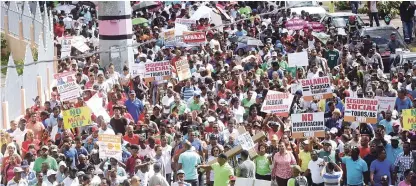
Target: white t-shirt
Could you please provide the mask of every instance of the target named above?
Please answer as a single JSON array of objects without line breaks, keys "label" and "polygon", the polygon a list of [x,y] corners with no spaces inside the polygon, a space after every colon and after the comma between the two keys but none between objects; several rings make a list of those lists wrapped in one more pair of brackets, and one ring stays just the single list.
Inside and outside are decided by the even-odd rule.
[{"label": "white t-shirt", "polygon": [[378,12],[377,6],[377,2],[375,1],[371,1],[370,4],[370,10],[373,14],[374,13]]},{"label": "white t-shirt", "polygon": [[[166,106],[170,106],[174,101],[174,96],[171,96],[170,98],[166,95],[162,98],[161,102],[164,107]],[[170,109],[167,109],[163,108],[163,112],[164,114],[168,114],[170,113]]]},{"label": "white t-shirt", "polygon": [[318,158],[317,161],[315,161],[311,160],[308,164],[308,169],[310,170],[311,174],[311,176],[313,183],[318,184],[323,183],[321,182],[325,182],[324,181],[321,175],[321,172],[324,167],[325,166],[322,166],[318,165],[322,163],[325,161],[321,158]]},{"label": "white t-shirt", "polygon": [[72,179],[68,177],[63,180],[63,184],[66,186],[79,186],[79,181],[77,177],[74,179]]},{"label": "white t-shirt", "polygon": [[234,117],[238,123],[242,123],[244,121],[243,116],[245,112],[245,111],[244,107],[240,106],[237,109],[233,107],[232,106],[232,111],[234,115]]},{"label": "white t-shirt", "polygon": [[172,173],[171,163],[172,163],[171,153],[172,151],[172,146],[168,145],[164,146],[166,147],[162,147],[162,156],[164,157],[165,161],[165,173],[168,174]]}]

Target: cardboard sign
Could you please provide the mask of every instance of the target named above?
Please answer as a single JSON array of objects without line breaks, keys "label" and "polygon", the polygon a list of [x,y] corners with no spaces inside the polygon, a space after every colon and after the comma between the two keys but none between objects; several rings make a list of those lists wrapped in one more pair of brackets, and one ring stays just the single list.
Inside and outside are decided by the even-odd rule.
[{"label": "cardboard sign", "polygon": [[395,97],[385,97],[375,96],[375,99],[378,100],[378,112],[384,111],[385,113],[388,109],[389,110],[393,111],[395,107],[395,103],[397,98]]},{"label": "cardboard sign", "polygon": [[250,150],[254,148],[255,146],[255,145],[252,138],[248,132],[244,132],[246,133],[241,134],[237,137],[237,141],[240,146],[241,144],[242,149],[245,150]]},{"label": "cardboard sign", "polygon": [[150,82],[155,80],[168,79],[170,78],[172,74],[171,71],[170,62],[168,61],[160,61],[156,62],[150,63],[145,63],[144,65],[145,69],[145,73],[144,75],[145,81]]},{"label": "cardboard sign", "polygon": [[281,116],[286,117],[289,115],[290,107],[292,103],[293,99],[293,95],[289,93],[284,93],[276,91],[269,90],[265,98],[262,106],[261,111],[267,113],[274,113]]},{"label": "cardboard sign", "polygon": [[90,47],[83,42],[79,40],[76,40],[78,41],[72,43],[72,46],[81,52],[84,53],[90,50]]},{"label": "cardboard sign", "polygon": [[72,39],[74,38],[70,37],[63,37],[61,40],[61,58],[66,57],[71,55]]},{"label": "cardboard sign", "polygon": [[196,20],[189,19],[177,18],[175,19],[175,23],[185,25],[189,28],[191,28],[192,25],[196,25]]},{"label": "cardboard sign", "polygon": [[289,53],[288,56],[288,66],[291,67],[295,67],[308,66],[308,55],[306,51],[302,52],[294,53]]},{"label": "cardboard sign", "polygon": [[327,76],[325,77],[321,77],[310,79],[300,79],[300,83],[302,87],[302,91],[304,100],[307,101],[311,101],[315,99],[326,99],[334,97],[332,91],[331,86],[331,82],[330,78]]},{"label": "cardboard sign", "polygon": [[189,64],[187,60],[188,59],[182,59],[177,61],[176,60],[176,65],[177,75],[179,79],[179,81],[182,81],[191,78],[192,76],[190,69]]},{"label": "cardboard sign", "polygon": [[99,152],[99,158],[105,159],[108,158],[114,158],[121,161],[122,159],[121,137],[121,135],[115,135],[103,134],[99,134],[98,138]]},{"label": "cardboard sign", "polygon": [[80,91],[80,86],[76,83],[75,78],[75,72],[62,72],[64,73],[54,74],[54,78],[55,78],[57,82],[57,86],[58,92],[60,96],[60,100],[63,101],[70,101],[75,99],[81,96]]},{"label": "cardboard sign", "polygon": [[103,98],[101,98],[97,95],[99,94],[95,94],[94,96],[89,99],[86,103],[86,104],[90,109],[94,115],[98,117],[98,116],[102,116],[105,122],[110,122],[111,118],[106,110],[102,105],[103,105]]},{"label": "cardboard sign", "polygon": [[377,122],[378,100],[374,99],[362,98],[354,98],[346,97],[345,100],[345,105],[346,107],[344,117],[344,121],[355,122],[361,122],[374,124],[378,123]]},{"label": "cardboard sign", "polygon": [[311,113],[293,114],[291,115],[292,123],[292,136],[295,138],[302,138],[312,136],[320,137],[324,137],[325,135],[324,131],[325,129],[324,112],[318,112],[316,113]]},{"label": "cardboard sign", "polygon": [[64,129],[69,129],[73,128],[86,126],[91,124],[91,113],[89,108],[87,107],[82,107],[78,108],[73,108],[68,110],[64,110],[63,113],[63,117]]},{"label": "cardboard sign", "polygon": [[416,109],[404,109],[406,110],[402,110],[403,120],[403,129],[407,130],[411,130],[411,129],[415,130],[416,128]]},{"label": "cardboard sign", "polygon": [[183,42],[187,44],[194,44],[199,45],[205,43],[206,39],[206,36],[204,32],[188,32],[184,31],[183,34]]}]

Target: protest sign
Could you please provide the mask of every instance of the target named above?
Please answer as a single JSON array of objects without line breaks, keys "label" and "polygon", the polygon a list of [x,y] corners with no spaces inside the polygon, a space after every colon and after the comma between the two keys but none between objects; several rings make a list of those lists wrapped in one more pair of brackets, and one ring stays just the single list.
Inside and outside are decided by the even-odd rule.
[{"label": "protest sign", "polygon": [[362,98],[354,98],[346,97],[345,99],[345,103],[346,109],[345,107],[344,121],[355,122],[361,122],[375,124],[377,123],[377,114],[378,100],[374,99]]},{"label": "protest sign", "polygon": [[189,28],[191,28],[192,25],[195,25],[196,27],[196,20],[189,19],[177,18],[175,19],[175,23],[185,25]]},{"label": "protest sign", "polygon": [[192,77],[191,72],[189,66],[189,64],[186,58],[179,60],[176,63],[177,77],[178,75],[179,81],[180,81],[188,79]]},{"label": "protest sign", "polygon": [[190,32],[184,31],[183,34],[183,42],[187,44],[198,45],[204,44],[206,40],[206,36],[204,32]]},{"label": "protest sign", "polygon": [[87,107],[81,107],[77,108],[72,108],[68,110],[64,110],[63,113],[63,117],[64,129],[69,129],[79,127],[86,126],[91,124],[91,113],[89,108]]},{"label": "protest sign", "polygon": [[157,61],[159,62],[147,63],[144,64],[145,70],[144,78],[146,82],[149,82],[157,80],[168,79],[171,77],[171,69],[170,62],[168,61]]},{"label": "protest sign", "polygon": [[276,91],[269,90],[265,98],[262,106],[261,111],[267,113],[274,113],[281,116],[287,117],[289,114],[290,107],[292,103],[293,99],[293,95],[289,93],[284,93]]},{"label": "protest sign", "polygon": [[252,138],[248,132],[245,132],[245,133],[238,135],[237,140],[238,144],[241,145],[242,149],[245,150],[251,150],[255,145]]},{"label": "protest sign", "polygon": [[403,129],[407,130],[411,130],[411,129],[415,130],[416,128],[416,109],[404,109],[406,110],[402,110],[403,122]]},{"label": "protest sign", "polygon": [[74,38],[70,37],[63,37],[61,40],[61,58],[66,57],[71,55],[72,39]]},{"label": "protest sign", "polygon": [[75,99],[81,96],[80,93],[80,89],[79,85],[75,82],[75,72],[62,72],[64,73],[54,74],[54,78],[56,79],[57,83],[57,89],[60,96],[60,100],[63,101],[70,101]]},{"label": "protest sign", "polygon": [[95,94],[95,95],[91,97],[87,102],[86,100],[86,104],[91,110],[93,114],[94,112],[94,115],[98,117],[98,116],[102,116],[105,122],[110,122],[111,119],[108,113],[104,107],[103,106],[103,98],[101,98],[97,95],[99,94]]},{"label": "protest sign", "polygon": [[395,102],[397,98],[395,97],[387,97],[375,96],[375,99],[378,100],[378,112],[384,111],[385,113],[388,109],[389,110],[393,111],[395,106]]},{"label": "protest sign", "polygon": [[302,92],[302,85],[298,83],[293,83],[290,85],[291,87],[290,91],[291,89],[291,94],[293,94],[293,95],[297,92],[295,91],[301,90]]},{"label": "protest sign", "polygon": [[99,158],[104,159],[104,160],[108,158],[114,158],[121,161],[122,159],[121,137],[121,135],[115,135],[103,134],[99,134],[98,137],[99,153]]},{"label": "protest sign", "polygon": [[308,66],[308,55],[306,51],[305,52],[291,53],[288,54],[288,66],[291,67],[295,67]]},{"label": "protest sign", "polygon": [[325,131],[324,112],[318,112],[316,113],[311,113],[293,114],[291,115],[292,123],[292,136],[295,138],[301,138],[313,136],[316,137],[323,137],[325,136],[324,129]]},{"label": "protest sign", "polygon": [[132,63],[134,64],[129,64],[130,66],[129,70],[131,77],[131,78],[135,78],[136,76],[140,76],[140,78],[143,78],[145,73],[145,63]]},{"label": "protest sign", "polygon": [[72,46],[81,52],[84,53],[90,50],[90,47],[83,42],[84,41],[78,40],[77,41],[72,43]]},{"label": "protest sign", "polygon": [[321,77],[309,79],[301,79],[299,80],[302,87],[302,91],[304,100],[307,101],[311,101],[315,99],[326,99],[334,97],[332,91],[331,86],[331,82],[330,77],[326,76],[325,77]]}]

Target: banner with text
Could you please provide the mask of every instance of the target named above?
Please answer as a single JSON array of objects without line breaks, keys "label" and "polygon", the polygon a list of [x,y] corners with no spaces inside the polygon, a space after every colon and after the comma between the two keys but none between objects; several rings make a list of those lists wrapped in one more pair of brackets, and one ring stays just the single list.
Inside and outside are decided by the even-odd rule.
[{"label": "banner with text", "polygon": [[176,61],[176,65],[177,75],[179,79],[179,81],[182,81],[188,79],[192,77],[188,61],[186,60],[188,59],[183,59]]},{"label": "banner with text", "polygon": [[73,108],[68,110],[64,110],[63,113],[63,119],[64,127],[65,129],[69,129],[79,127],[86,126],[91,124],[91,112],[89,108],[87,107],[80,107],[78,108]]},{"label": "banner with text", "polygon": [[344,121],[355,122],[361,122],[375,124],[377,123],[378,100],[374,99],[360,98],[354,98],[346,97],[345,99],[345,103],[346,109],[345,107]]},{"label": "banner with text", "polygon": [[403,129],[407,130],[411,130],[411,129],[415,130],[416,128],[416,109],[406,109],[402,111],[403,121]]},{"label": "banner with text", "polygon": [[175,19],[175,23],[185,25],[189,28],[191,28],[192,25],[195,25],[196,27],[196,20],[189,19],[177,18]]},{"label": "banner with text", "polygon": [[145,63],[144,68],[145,66],[145,72],[144,77],[146,81],[157,81],[170,78],[172,74],[171,75],[171,70],[170,61],[157,61],[159,62]]},{"label": "banner with text", "polygon": [[378,112],[384,111],[385,113],[388,109],[389,110],[393,111],[395,106],[395,103],[397,98],[395,97],[387,97],[375,96],[375,99],[378,100]]},{"label": "banner with text", "polygon": [[316,113],[311,113],[293,114],[291,115],[292,125],[292,135],[294,138],[315,137],[324,137],[325,135],[324,130],[325,132],[324,112],[318,112]]},{"label": "banner with text", "polygon": [[184,43],[198,46],[202,44],[205,44],[206,40],[206,37],[205,32],[190,32],[184,31],[183,34],[183,41]]},{"label": "banner with text", "polygon": [[262,106],[261,111],[267,113],[274,113],[278,115],[286,117],[289,115],[290,107],[292,103],[293,99],[293,95],[289,93],[284,93],[276,91],[269,90],[265,98]]},{"label": "banner with text", "polygon": [[99,154],[99,158],[104,159],[104,160],[107,158],[114,158],[120,161],[122,160],[122,156],[121,139],[121,135],[115,135],[103,134],[99,134],[98,136]]},{"label": "banner with text", "polygon": [[309,79],[300,79],[300,83],[302,87],[302,89],[303,97],[305,101],[311,101],[315,99],[326,99],[334,97],[332,91],[331,86],[331,82],[329,76],[324,76],[326,77],[321,77]]},{"label": "banner with text", "polygon": [[73,38],[71,37],[65,37],[61,38],[61,58],[66,57],[71,55],[72,41]]},{"label": "banner with text", "polygon": [[57,83],[57,89],[60,96],[60,100],[63,101],[68,101],[73,100],[81,96],[80,92],[80,88],[78,84],[76,83],[75,78],[75,72],[62,72],[64,73],[54,74],[54,78],[56,79]]},{"label": "banner with text", "polygon": [[308,66],[308,55],[306,51],[305,52],[289,53],[288,56],[288,66],[291,67],[295,67]]}]

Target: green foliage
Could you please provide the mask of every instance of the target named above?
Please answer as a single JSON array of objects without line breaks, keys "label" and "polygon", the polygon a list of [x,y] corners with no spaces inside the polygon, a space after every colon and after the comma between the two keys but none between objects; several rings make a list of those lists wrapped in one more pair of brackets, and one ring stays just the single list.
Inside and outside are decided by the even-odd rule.
[{"label": "green foliage", "polygon": [[335,4],[337,10],[351,10],[350,2],[348,1],[336,1]]},{"label": "green foliage", "polygon": [[7,48],[7,41],[4,33],[1,33],[1,49]]},{"label": "green foliage", "polygon": [[[4,67],[8,65],[8,64],[10,53],[7,49],[8,44],[5,36],[2,32],[1,34],[1,47],[2,51],[4,48],[6,51],[5,55],[1,55],[1,66]],[[14,60],[16,66],[17,66],[16,68],[18,75],[22,75],[23,73],[23,68],[24,60]],[[37,61],[38,59],[38,52],[37,48],[31,48],[34,61]],[[7,72],[7,68],[2,68],[1,71],[2,74],[6,74]]]},{"label": "green foliage", "polygon": [[[392,18],[395,18],[400,13],[399,9],[401,2],[402,1],[382,1],[384,2],[379,2],[378,5],[379,16],[383,19],[385,15],[390,14]],[[367,14],[368,12],[368,8],[367,3],[365,3],[363,8],[359,8],[358,11],[359,14]]]}]

